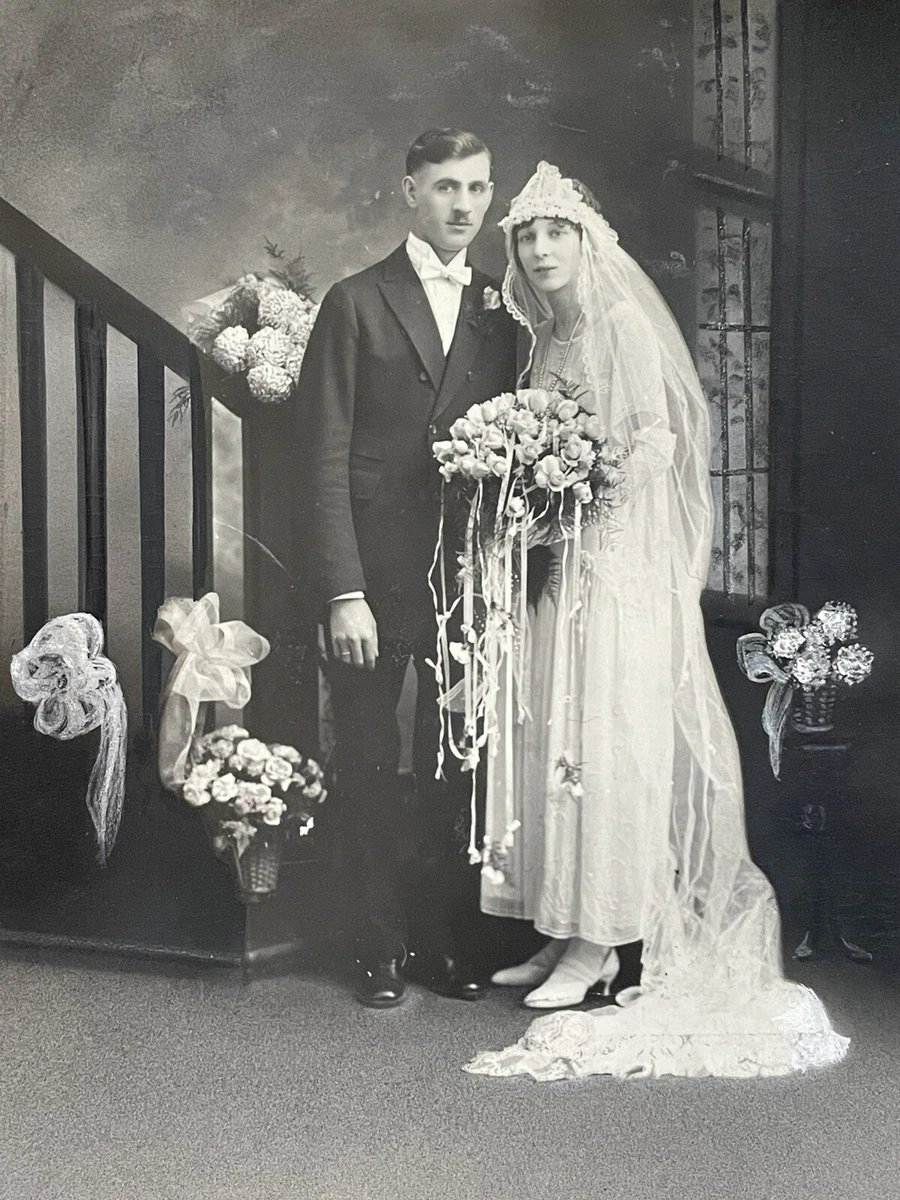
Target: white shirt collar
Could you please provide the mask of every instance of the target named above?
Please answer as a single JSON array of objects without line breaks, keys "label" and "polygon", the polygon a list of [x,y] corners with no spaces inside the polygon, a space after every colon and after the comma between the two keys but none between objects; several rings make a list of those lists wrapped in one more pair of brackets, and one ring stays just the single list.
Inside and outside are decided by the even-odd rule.
[{"label": "white shirt collar", "polygon": [[[410,231],[407,238],[406,247],[408,255],[413,266],[418,272],[420,268],[429,263],[440,267],[444,266],[431,245]],[[464,247],[446,266],[451,267],[465,267],[467,258],[467,248]]]}]

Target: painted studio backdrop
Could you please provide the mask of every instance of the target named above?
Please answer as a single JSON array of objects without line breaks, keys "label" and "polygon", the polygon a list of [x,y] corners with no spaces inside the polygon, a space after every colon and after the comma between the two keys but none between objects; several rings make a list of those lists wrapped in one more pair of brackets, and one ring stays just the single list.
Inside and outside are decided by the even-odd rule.
[{"label": "painted studio backdrop", "polygon": [[[255,671],[247,719],[261,735],[322,755],[314,668],[294,617],[303,580],[292,576],[291,499],[304,464],[301,445],[288,441],[289,406],[262,406],[224,381],[184,337],[186,307],[244,276],[302,256],[314,295],[393,250],[407,229],[399,187],[406,147],[427,126],[475,129],[495,152],[495,202],[473,256],[495,278],[503,273],[500,215],[542,157],[590,185],[623,244],[662,289],[694,351],[712,412],[717,533],[706,598],[709,643],[744,752],[751,834],[760,862],[777,880],[789,924],[803,894],[775,834],[790,786],[772,781],[760,719],[763,694],[738,672],[734,646],[770,602],[847,600],[879,665],[858,695],[840,697],[840,718],[856,749],[842,786],[856,797],[847,860],[897,840],[895,774],[884,766],[895,751],[900,670],[900,536],[893,513],[900,419],[886,314],[900,262],[897,241],[883,238],[899,168],[890,155],[892,74],[874,49],[897,25],[897,12],[880,0],[858,9],[826,0],[522,0],[236,1],[177,0],[161,5],[95,0],[70,13],[51,0],[6,10],[0,74],[5,137],[0,166],[0,690],[4,768],[0,794],[0,936],[244,961],[293,944],[328,876],[328,824],[286,858],[276,899],[243,906],[195,811],[160,788],[156,772],[159,696],[174,659],[150,634],[163,599],[218,593],[222,620],[243,619],[271,644]],[[122,828],[107,867],[97,865],[84,795],[102,732],[60,742],[36,731],[4,665],[51,618],[79,610],[95,614],[119,675],[131,725]],[[871,861],[859,871],[846,928],[883,951],[891,944],[882,877]]]}]

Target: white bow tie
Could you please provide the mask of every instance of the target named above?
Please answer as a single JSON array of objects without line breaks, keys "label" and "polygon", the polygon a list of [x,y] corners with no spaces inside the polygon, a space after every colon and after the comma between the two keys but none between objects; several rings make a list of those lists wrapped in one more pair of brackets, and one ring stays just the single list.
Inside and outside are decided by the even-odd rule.
[{"label": "white bow tie", "polygon": [[468,266],[450,265],[446,266],[435,262],[426,262],[420,266],[418,273],[421,280],[444,278],[462,286],[467,286],[471,284],[472,276],[472,268]]}]

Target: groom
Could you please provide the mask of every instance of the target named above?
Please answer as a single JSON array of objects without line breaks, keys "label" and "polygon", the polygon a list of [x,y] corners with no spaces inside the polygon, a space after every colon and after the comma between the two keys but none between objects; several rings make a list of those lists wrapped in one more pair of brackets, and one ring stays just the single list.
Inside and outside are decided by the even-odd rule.
[{"label": "groom", "polygon": [[[426,660],[435,655],[436,623],[429,579],[439,531],[440,481],[431,447],[468,408],[515,386],[515,326],[500,302],[498,285],[467,262],[467,249],[478,233],[492,199],[491,154],[474,133],[442,129],[425,132],[409,149],[402,189],[410,220],[410,235],[386,259],[334,285],[325,297],[305,355],[299,389],[299,413],[311,494],[307,539],[325,640],[335,728],[336,794],[347,872],[355,903],[360,1002],[372,1007],[392,1007],[404,1000],[404,973],[444,996],[477,1000],[483,988],[459,954],[456,931],[466,918],[474,919],[472,872],[465,852],[470,776],[463,776],[448,753],[442,781],[434,779],[440,731],[436,679]],[[410,658],[414,662],[418,684],[414,739],[415,795],[404,798],[398,783],[399,737],[396,711]]]}]

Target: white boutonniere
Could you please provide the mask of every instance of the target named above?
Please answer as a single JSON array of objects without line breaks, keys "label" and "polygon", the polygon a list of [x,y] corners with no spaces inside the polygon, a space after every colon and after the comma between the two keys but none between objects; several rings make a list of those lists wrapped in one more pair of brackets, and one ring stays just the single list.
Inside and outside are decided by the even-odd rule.
[{"label": "white boutonniere", "polygon": [[486,311],[495,311],[501,307],[501,297],[499,291],[489,286],[484,289],[482,298],[483,308]]}]

